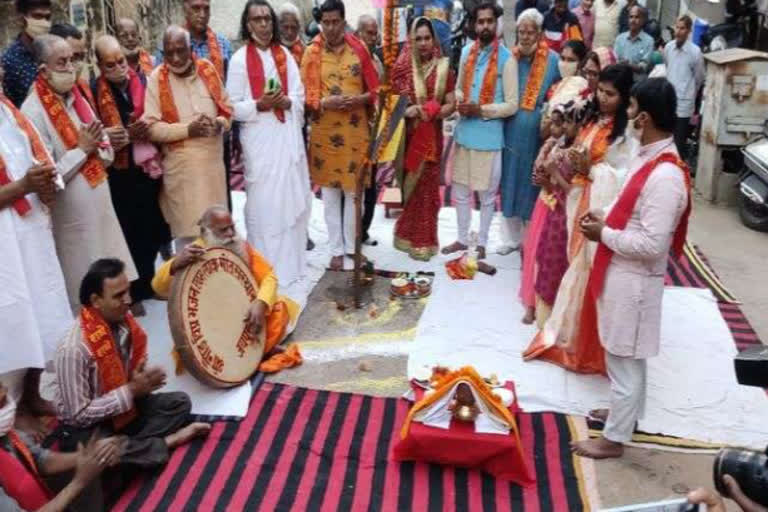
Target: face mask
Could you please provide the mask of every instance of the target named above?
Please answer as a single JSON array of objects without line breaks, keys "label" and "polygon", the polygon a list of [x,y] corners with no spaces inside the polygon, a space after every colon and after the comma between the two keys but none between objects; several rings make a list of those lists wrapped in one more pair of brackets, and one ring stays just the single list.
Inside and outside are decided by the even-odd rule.
[{"label": "face mask", "polygon": [[49,20],[43,19],[25,18],[26,23],[26,27],[25,31],[33,39],[39,36],[49,33],[51,27],[51,23]]},{"label": "face mask", "polygon": [[112,83],[118,84],[124,82],[127,77],[127,73],[125,69],[120,67],[116,67],[108,72],[104,74],[106,80]]},{"label": "face mask", "polygon": [[178,67],[168,64],[168,67],[170,71],[177,75],[182,75],[186,74],[189,70],[193,63],[190,59],[187,64],[183,66],[179,67]]},{"label": "face mask", "polygon": [[74,71],[69,71],[61,72],[53,70],[48,78],[48,82],[55,91],[60,94],[65,94],[70,92],[74,87],[76,80],[76,75]]},{"label": "face mask", "polygon": [[567,62],[559,59],[558,64],[558,69],[562,78],[570,77],[575,75],[578,67],[578,62]]},{"label": "face mask", "polygon": [[271,42],[271,39],[265,40],[264,40],[258,36],[257,36],[255,32],[251,32],[251,38],[252,38],[254,42],[261,46],[269,46]]},{"label": "face mask", "polygon": [[638,119],[639,115],[634,118],[629,120],[626,130],[626,134],[627,138],[637,140],[639,143],[642,139],[643,130],[636,127],[636,123]]},{"label": "face mask", "polygon": [[140,50],[139,46],[132,50],[130,50],[123,46],[120,47],[122,48],[124,55],[128,58],[133,58],[138,56],[140,51]]},{"label": "face mask", "polygon": [[10,396],[6,396],[6,405],[0,409],[0,437],[4,436],[13,428],[15,420],[16,404]]}]

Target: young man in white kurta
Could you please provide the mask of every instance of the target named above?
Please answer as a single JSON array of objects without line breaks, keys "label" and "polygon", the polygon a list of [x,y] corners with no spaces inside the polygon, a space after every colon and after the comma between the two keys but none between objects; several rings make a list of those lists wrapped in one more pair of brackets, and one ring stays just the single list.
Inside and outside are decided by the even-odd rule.
[{"label": "young man in white kurta", "polygon": [[[64,281],[54,245],[50,212],[35,194],[26,194],[25,198],[32,208],[22,216],[11,206],[0,209],[0,313],[0,351],[4,355],[0,360],[0,379],[10,391],[10,395],[18,404],[22,395],[22,383],[28,368],[42,369],[50,361],[58,343],[72,319]],[[36,165],[28,138],[17,122],[9,107],[0,102],[0,152],[8,178],[12,182],[23,180],[29,169]]]},{"label": "young man in white kurta", "polygon": [[270,46],[278,41],[273,39],[271,8],[267,5],[254,5],[249,9],[257,16],[269,16],[269,28],[264,22],[253,27],[264,32],[265,44],[260,44],[258,38],[249,41],[234,54],[230,62],[226,86],[234,109],[234,120],[241,122],[240,139],[244,155],[246,190],[245,218],[248,241],[273,265],[281,286],[285,287],[301,279],[306,273],[306,232],[310,214],[312,199],[307,161],[302,134],[302,126],[304,119],[304,89],[297,64],[291,54],[280,45],[279,50],[285,54],[287,84],[281,84],[281,93],[290,100],[290,108],[284,111],[285,122],[279,121],[273,109],[261,110],[258,105],[261,98],[253,98],[248,72],[247,59],[248,46],[253,44],[261,60],[265,84],[271,79],[281,82]]},{"label": "young man in white kurta", "polygon": [[[581,455],[596,458],[621,457],[623,443],[630,441],[636,423],[644,414],[647,382],[646,359],[658,355],[660,342],[662,297],[668,257],[676,231],[689,201],[684,169],[665,161],[654,168],[644,185],[625,228],[620,230],[605,226],[600,213],[592,212],[582,222],[582,230],[587,238],[598,240],[613,252],[605,277],[603,289],[597,301],[598,330],[601,343],[605,350],[607,372],[611,383],[611,407],[603,433],[603,438],[574,444],[576,452]],[[672,135],[675,121],[675,95],[673,86],[663,78],[653,78],[634,87],[629,110],[631,130],[641,129],[641,149],[630,169],[624,187],[646,164],[664,153],[678,154]]]}]

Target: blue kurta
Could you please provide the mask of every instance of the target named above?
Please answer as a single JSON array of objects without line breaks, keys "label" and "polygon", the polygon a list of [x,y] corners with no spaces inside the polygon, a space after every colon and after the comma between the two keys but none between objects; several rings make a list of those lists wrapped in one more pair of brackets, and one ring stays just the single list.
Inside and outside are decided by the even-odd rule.
[{"label": "blue kurta", "polygon": [[[540,188],[532,184],[533,164],[537,156],[541,143],[539,130],[542,112],[541,108],[546,99],[547,90],[560,79],[558,68],[558,55],[549,51],[547,67],[534,110],[530,111],[519,108],[516,114],[506,121],[504,130],[505,140],[501,186],[501,193],[503,213],[504,217],[518,217],[529,221]],[[521,57],[518,61],[518,79],[519,103],[522,101],[531,69],[532,57]]]}]

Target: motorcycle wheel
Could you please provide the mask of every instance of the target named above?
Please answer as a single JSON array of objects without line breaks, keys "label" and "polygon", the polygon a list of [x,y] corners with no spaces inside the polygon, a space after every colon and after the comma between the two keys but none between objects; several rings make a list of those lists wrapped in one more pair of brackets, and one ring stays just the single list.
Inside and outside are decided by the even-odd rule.
[{"label": "motorcycle wheel", "polygon": [[739,203],[739,213],[742,223],[747,227],[754,230],[762,232],[768,232],[768,207],[757,204],[742,194],[740,194]]}]

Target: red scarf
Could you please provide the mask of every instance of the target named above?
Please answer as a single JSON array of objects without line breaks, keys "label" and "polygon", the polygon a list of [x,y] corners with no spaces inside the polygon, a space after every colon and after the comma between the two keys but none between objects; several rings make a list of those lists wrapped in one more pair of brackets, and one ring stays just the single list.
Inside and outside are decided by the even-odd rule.
[{"label": "red scarf", "polygon": [[[64,146],[68,151],[78,147],[79,132],[66,110],[61,98],[51,88],[41,74],[34,83],[35,89],[41,103]],[[107,177],[105,169],[100,159],[96,153],[92,153],[79,170],[92,188],[99,186]],[[73,106],[83,126],[91,123],[94,119],[94,114],[87,102],[79,91],[79,87],[73,87],[72,92],[74,99]],[[100,148],[109,147],[108,143],[101,143]]]},{"label": "red scarf", "polygon": [[[322,72],[321,67],[322,51],[325,46],[325,40],[322,33],[315,37],[308,49],[310,56],[307,64],[304,68],[304,80],[306,91],[306,105],[315,110],[319,110],[320,106],[322,83]],[[366,91],[373,95],[377,93],[379,85],[378,73],[367,49],[361,41],[351,34],[344,34],[344,41],[354,51],[360,62]]]},{"label": "red scarf", "polygon": [[[485,71],[479,96],[478,105],[484,105],[493,103],[495,94],[498,71],[498,39],[494,37],[494,40],[491,44],[491,53],[488,64]],[[474,80],[475,71],[480,49],[480,45],[479,41],[475,41],[468,54],[464,69],[463,82],[464,102],[471,102],[471,87]]]},{"label": "red scarf", "polygon": [[20,456],[21,460],[4,449],[0,448],[0,485],[8,496],[15,500],[23,510],[38,510],[50,501],[52,495],[45,485],[40,476],[34,459],[29,449],[12,429],[6,435],[12,446]]},{"label": "red scarf", "polygon": [[[677,258],[681,254],[686,240],[688,223],[691,210],[690,187],[690,176],[687,165],[676,155],[672,153],[664,153],[648,162],[636,173],[632,176],[606,218],[605,225],[610,228],[618,230],[625,229],[642,190],[654,169],[662,163],[671,163],[679,167],[684,175],[688,197],[686,207],[675,231],[672,247],[673,253]],[[589,279],[588,288],[595,300],[602,294],[606,273],[614,252],[601,242],[595,255]]]},{"label": "red scarf", "polygon": [[[18,125],[25,134],[30,143],[33,155],[38,162],[53,165],[53,162],[38,133],[29,120],[4,96],[0,94],[0,102],[10,110],[14,117]],[[31,210],[31,204],[25,197],[21,197],[13,202],[13,207],[21,217],[25,215]],[[11,184],[11,180],[3,159],[0,155],[0,186]]]},{"label": "red scarf", "polygon": [[[195,59],[193,65],[195,65],[197,74],[206,86],[218,109],[218,115],[230,119],[232,115],[232,110],[230,106],[226,104],[224,100],[223,85],[222,81],[215,68],[211,63],[204,59]],[[158,79],[159,83],[159,95],[163,121],[171,124],[180,122],[179,114],[174,101],[169,76],[170,72],[167,65],[163,64],[160,68]]]},{"label": "red scarf", "polygon": [[[252,41],[247,44],[246,57],[247,70],[252,96],[254,100],[260,99],[264,95],[265,79],[262,61],[258,51],[254,42]],[[282,48],[279,44],[271,44],[270,50],[275,63],[283,92],[287,95],[288,89],[287,66],[287,60],[286,55]],[[285,122],[285,114],[282,109],[274,108],[274,114],[282,124]]]},{"label": "red scarf", "polygon": [[289,48],[289,50],[299,66],[301,65],[302,58],[305,50],[305,46],[301,39],[297,38],[296,42],[292,44]]},{"label": "red scarf", "polygon": [[[129,368],[125,368],[118,348],[108,324],[96,310],[90,307],[82,307],[80,315],[80,322],[85,342],[97,363],[101,387],[101,392],[105,394],[126,384],[132,372],[141,366],[147,360],[147,337],[140,325],[136,322],[131,313],[127,314],[125,319],[130,331],[132,348],[130,364]],[[119,431],[136,418],[138,412],[134,409],[112,418],[115,430]]]}]

